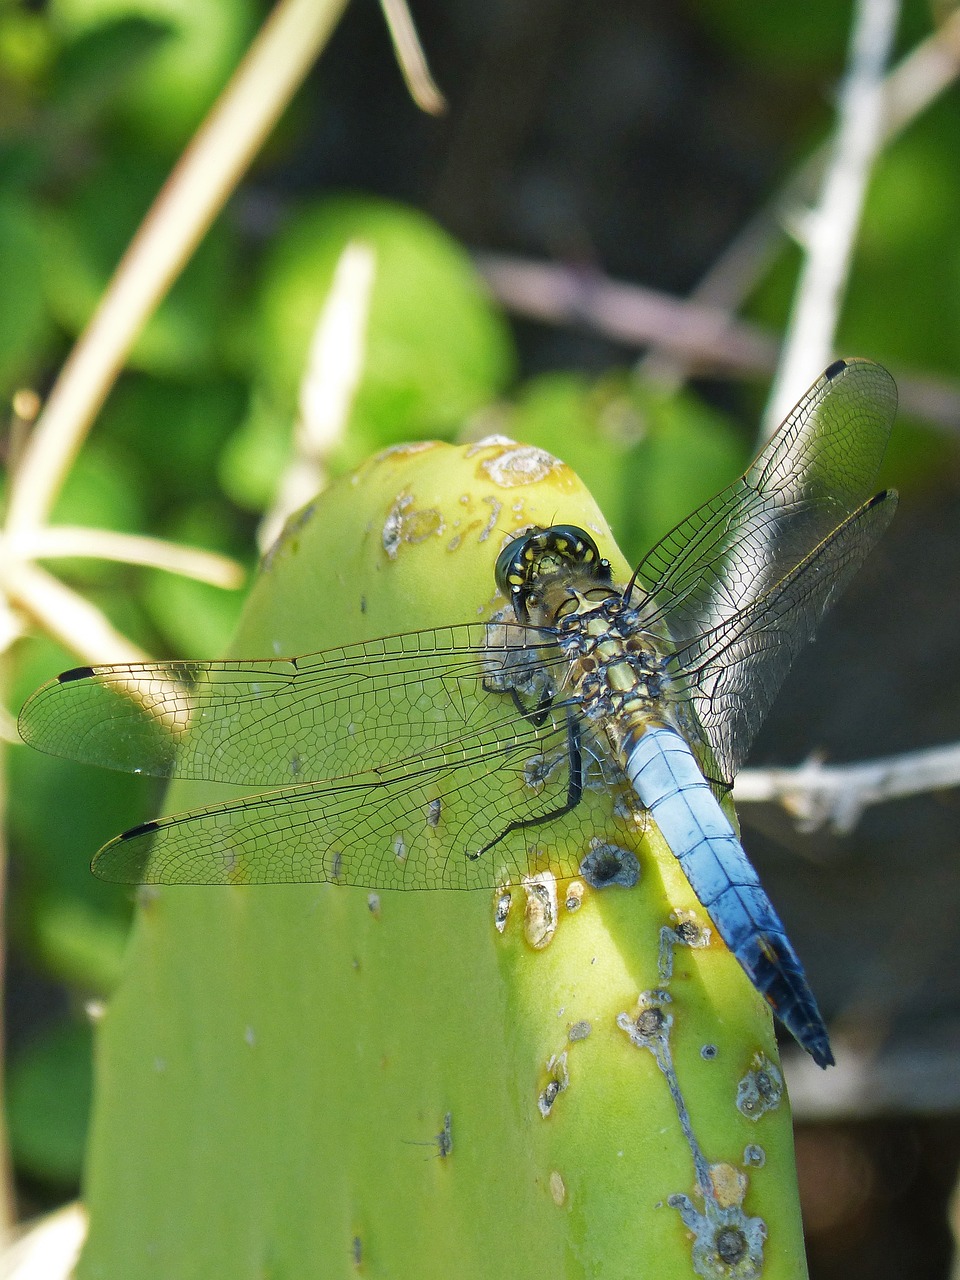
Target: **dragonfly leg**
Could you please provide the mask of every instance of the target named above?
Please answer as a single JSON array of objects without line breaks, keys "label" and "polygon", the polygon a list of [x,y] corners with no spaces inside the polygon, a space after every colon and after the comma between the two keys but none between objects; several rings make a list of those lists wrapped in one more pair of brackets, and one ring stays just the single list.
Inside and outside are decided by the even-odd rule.
[{"label": "dragonfly leg", "polygon": [[553,702],[553,695],[546,691],[541,694],[535,708],[526,706],[515,688],[511,688],[510,692],[513,701],[520,714],[537,728],[542,727],[546,720]]},{"label": "dragonfly leg", "polygon": [[513,685],[505,687],[500,684],[492,682],[484,678],[483,687],[486,692],[502,694],[508,691],[515,707],[523,718],[527,719],[534,727],[539,728],[545,723],[553,702],[553,693],[548,689],[544,688],[540,693],[535,704],[527,704],[521,697],[518,689]]},{"label": "dragonfly leg", "polygon": [[[579,723],[569,708],[567,714],[567,741],[569,773],[567,795],[563,805],[540,815],[512,821],[492,840],[475,853],[468,853],[467,857],[472,861],[478,859],[501,842],[515,831],[552,822],[570,812],[581,802],[583,791],[583,755]],[[526,712],[528,718],[536,713]]]}]

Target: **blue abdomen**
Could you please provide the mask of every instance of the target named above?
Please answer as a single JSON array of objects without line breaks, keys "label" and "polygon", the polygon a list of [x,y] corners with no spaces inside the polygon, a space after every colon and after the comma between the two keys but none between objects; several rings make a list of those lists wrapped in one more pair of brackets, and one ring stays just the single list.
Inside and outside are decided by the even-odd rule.
[{"label": "blue abdomen", "polygon": [[738,838],[701,773],[687,742],[672,728],[650,727],[636,737],[626,751],[623,766],[642,804],[649,810],[712,922],[757,989],[766,998],[781,1021],[821,1067],[834,1063],[827,1032],[797,955]]}]

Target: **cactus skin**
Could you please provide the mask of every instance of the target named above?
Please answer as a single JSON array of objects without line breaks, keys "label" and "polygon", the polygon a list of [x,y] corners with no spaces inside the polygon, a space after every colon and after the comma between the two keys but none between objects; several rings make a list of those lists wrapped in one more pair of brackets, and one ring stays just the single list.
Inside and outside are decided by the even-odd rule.
[{"label": "cactus skin", "polygon": [[[653,831],[636,844],[642,879],[633,889],[560,886],[554,911],[549,883],[514,888],[508,901],[484,892],[382,893],[330,885],[144,890],[125,977],[99,1029],[96,1105],[87,1176],[91,1229],[78,1280],[190,1280],[385,1276],[412,1280],[622,1277],[795,1280],[806,1275],[788,1110],[768,1008],[715,935],[668,850]],[[618,577],[630,574],[593,502],[570,469],[536,450],[498,443],[460,448],[437,444],[387,451],[341,481],[292,521],[255,584],[233,653],[246,656],[301,653],[393,632],[487,617],[497,607],[492,568],[505,537],[527,524],[566,521],[594,530]],[[222,798],[216,786],[178,783],[167,811]]]}]

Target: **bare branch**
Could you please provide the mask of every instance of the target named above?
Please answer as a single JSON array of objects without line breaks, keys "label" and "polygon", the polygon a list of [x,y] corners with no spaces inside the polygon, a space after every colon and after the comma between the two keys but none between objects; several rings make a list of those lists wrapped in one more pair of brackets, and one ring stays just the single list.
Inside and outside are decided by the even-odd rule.
[{"label": "bare branch", "polygon": [[86,1209],[79,1201],[58,1209],[35,1222],[24,1234],[0,1255],[0,1275],[7,1280],[68,1280],[73,1275],[87,1232],[88,1222]]},{"label": "bare branch", "polygon": [[805,255],[785,343],[762,425],[762,440],[770,439],[800,393],[833,358],[835,331],[871,170],[882,141],[883,77],[894,35],[899,8],[896,0],[857,0],[849,54],[849,67],[840,92],[835,150],[824,181],[821,204],[802,218],[800,241]]},{"label": "bare branch", "polygon": [[906,56],[888,76],[884,88],[883,139],[884,145],[896,137],[938,98],[960,76],[960,9],[954,8],[935,31]]},{"label": "bare branch", "polygon": [[[631,284],[559,264],[537,263],[504,255],[477,255],[475,262],[499,302],[515,314],[557,325],[583,325],[622,344],[643,347],[656,342],[658,350],[682,356],[687,369],[717,375],[766,376],[776,368],[777,338],[772,331],[724,312],[645,287]],[[960,385],[946,379],[919,374],[909,376],[897,371],[901,408],[906,412],[952,435],[960,434]]]},{"label": "bare branch", "polygon": [[25,532],[2,540],[5,551],[23,560],[65,558],[93,558],[157,568],[226,589],[238,589],[244,582],[245,572],[242,566],[232,559],[200,548],[186,547],[149,537],[83,527],[50,526]]},{"label": "bare branch", "polygon": [[[716,259],[689,296],[690,302],[737,312],[774,260],[796,210],[809,203],[822,179],[830,151],[826,143],[821,145],[795,170],[772,199],[751,218],[720,256]],[[960,9],[956,9],[933,34],[920,43],[888,76],[884,84],[884,99],[881,125],[883,144],[890,143],[960,76]],[[681,382],[685,375],[681,360],[659,347],[644,357],[643,371],[662,380]]]},{"label": "bare branch", "polygon": [[90,663],[139,662],[147,660],[148,655],[114,629],[103,613],[43,570],[26,562],[5,560],[0,571],[0,583],[12,602],[29,615],[66,648]]},{"label": "bare branch", "polygon": [[776,361],[777,339],[759,327],[735,320],[723,310],[695,305],[653,289],[616,281],[598,272],[576,271],[570,268],[493,254],[480,254],[474,261],[499,301],[513,312],[554,324],[585,324],[622,343],[641,345],[655,342],[703,367],[745,373],[771,369]]},{"label": "bare branch", "polygon": [[406,0],[381,0],[381,6],[393,44],[395,54],[408,90],[415,104],[422,110],[433,115],[443,114],[447,109],[446,100],[433,79]]},{"label": "bare branch", "polygon": [[801,830],[812,831],[826,824],[840,834],[853,830],[865,807],[896,798],[960,786],[960,743],[846,765],[825,765],[815,756],[797,768],[745,769],[737,777],[733,793],[735,802],[772,802],[781,804],[797,821]]}]

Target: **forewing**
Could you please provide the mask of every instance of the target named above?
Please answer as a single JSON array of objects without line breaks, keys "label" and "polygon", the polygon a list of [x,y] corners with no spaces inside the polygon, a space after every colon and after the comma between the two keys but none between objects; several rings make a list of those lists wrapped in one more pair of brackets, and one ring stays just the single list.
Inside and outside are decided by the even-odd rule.
[{"label": "forewing", "polygon": [[879,494],[854,513],[773,588],[742,611],[675,652],[671,662],[677,692],[691,707],[707,740],[722,782],[730,783],[744,761],[757,732],[799,651],[811,640],[824,614],[848,584],[889,524],[896,508],[896,494],[891,491]]},{"label": "forewing", "polygon": [[866,360],[837,361],[820,377],[786,419],[775,436],[740,479],[677,526],[642,561],[636,573],[637,585],[651,597],[643,613],[644,626],[655,631],[666,629],[673,641],[680,644],[716,627],[758,599],[784,578],[870,495],[895,416],[897,387],[884,368]]},{"label": "forewing", "polygon": [[468,624],[384,638],[289,660],[183,662],[79,668],[45,685],[27,700],[18,723],[23,740],[52,754],[120,770],[169,777],[209,780],[258,787],[287,785],[356,773],[431,749],[444,742],[501,725],[506,733],[519,718],[511,700],[499,693],[523,676],[527,684],[536,684],[536,671],[547,672],[560,659],[555,647],[545,643],[539,633],[512,625]]},{"label": "forewing", "polygon": [[[148,823],[110,842],[97,854],[92,868],[101,878],[126,883],[215,884],[296,883],[326,881],[385,889],[469,889],[509,884],[547,866],[560,878],[574,876],[606,820],[613,823],[611,791],[590,791],[576,809],[549,822],[510,830],[511,824],[558,813],[566,802],[569,776],[565,708],[557,708],[540,727],[522,719],[512,740],[482,734],[425,754],[415,770],[394,767],[343,781],[290,788]],[[633,828],[638,835],[643,823],[638,817]]]}]

